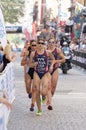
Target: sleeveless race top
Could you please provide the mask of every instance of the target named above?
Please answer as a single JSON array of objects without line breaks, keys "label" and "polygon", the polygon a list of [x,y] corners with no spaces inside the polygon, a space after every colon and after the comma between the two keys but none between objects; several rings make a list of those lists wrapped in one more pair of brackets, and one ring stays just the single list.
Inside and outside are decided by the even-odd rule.
[{"label": "sleeveless race top", "polygon": [[43,54],[38,54],[37,51],[35,51],[34,62],[38,62],[38,65],[34,68],[35,72],[36,72],[40,75],[43,74],[44,75],[47,71],[48,73],[48,59],[47,52],[45,50]]},{"label": "sleeveless race top", "polygon": [[[52,52],[53,55],[55,59],[56,60],[60,59],[59,58],[56,47]],[[50,67],[51,63],[51,59],[49,57],[48,59],[48,67]],[[55,63],[53,66],[54,70],[55,69],[58,67],[58,63]]]}]

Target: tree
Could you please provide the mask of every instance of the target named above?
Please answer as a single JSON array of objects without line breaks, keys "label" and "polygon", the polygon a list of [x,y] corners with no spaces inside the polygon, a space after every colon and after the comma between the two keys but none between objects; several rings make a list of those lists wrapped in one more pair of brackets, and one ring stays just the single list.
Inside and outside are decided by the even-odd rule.
[{"label": "tree", "polygon": [[11,23],[15,23],[19,22],[20,18],[24,16],[24,7],[25,9],[24,4],[24,0],[2,0],[4,1],[0,0],[0,4],[2,9],[5,21],[6,22]]}]

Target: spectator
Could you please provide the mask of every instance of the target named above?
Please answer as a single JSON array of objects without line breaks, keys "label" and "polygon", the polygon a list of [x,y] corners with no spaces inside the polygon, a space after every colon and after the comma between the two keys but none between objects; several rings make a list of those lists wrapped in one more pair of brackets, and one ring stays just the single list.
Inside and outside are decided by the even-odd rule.
[{"label": "spectator", "polygon": [[73,39],[70,43],[70,49],[74,51],[74,50],[78,50],[79,46],[79,43],[77,38],[76,37],[74,38]]},{"label": "spectator", "polygon": [[0,72],[2,72],[3,68],[3,56],[4,54],[2,45],[0,45]]},{"label": "spectator", "polygon": [[80,50],[86,50],[86,39],[84,39],[80,44]]},{"label": "spectator", "polygon": [[4,49],[3,64],[3,67],[4,65],[3,70],[4,70],[8,63],[13,62],[14,61],[16,57],[16,53],[14,53],[11,57],[11,45],[9,44],[7,44]]},{"label": "spectator", "polygon": [[50,32],[50,28],[48,26],[45,30],[44,28],[40,34],[39,38],[42,39],[49,40],[51,36]]}]

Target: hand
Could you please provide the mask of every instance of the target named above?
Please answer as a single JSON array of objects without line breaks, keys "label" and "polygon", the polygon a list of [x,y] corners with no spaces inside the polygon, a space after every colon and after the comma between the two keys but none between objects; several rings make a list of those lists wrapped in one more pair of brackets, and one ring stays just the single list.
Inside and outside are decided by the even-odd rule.
[{"label": "hand", "polygon": [[53,66],[50,66],[49,71],[51,74],[53,70]]},{"label": "hand", "polygon": [[3,103],[9,108],[12,109],[12,104],[6,99],[5,98]]},{"label": "hand", "polygon": [[35,68],[38,64],[38,62],[34,62],[34,66]]},{"label": "hand", "polygon": [[8,108],[12,109],[12,104],[5,98],[1,98],[1,102],[7,106]]}]

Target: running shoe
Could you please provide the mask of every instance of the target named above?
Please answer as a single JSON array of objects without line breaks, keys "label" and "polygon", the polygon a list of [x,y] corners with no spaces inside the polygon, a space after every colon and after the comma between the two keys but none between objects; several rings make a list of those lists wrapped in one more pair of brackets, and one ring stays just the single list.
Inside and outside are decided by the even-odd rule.
[{"label": "running shoe", "polygon": [[34,111],[34,107],[32,107],[31,106],[30,111]]},{"label": "running shoe", "polygon": [[34,104],[31,104],[30,111],[34,111]]},{"label": "running shoe", "polygon": [[42,114],[42,110],[37,110],[39,111],[35,114],[38,116],[41,116]]},{"label": "running shoe", "polygon": [[31,100],[32,97],[32,93],[29,93],[28,96]]},{"label": "running shoe", "polygon": [[53,108],[50,104],[48,107],[48,110],[53,110]]},{"label": "running shoe", "polygon": [[44,96],[42,96],[42,103],[45,104],[46,104],[46,97]]}]

